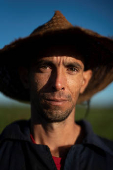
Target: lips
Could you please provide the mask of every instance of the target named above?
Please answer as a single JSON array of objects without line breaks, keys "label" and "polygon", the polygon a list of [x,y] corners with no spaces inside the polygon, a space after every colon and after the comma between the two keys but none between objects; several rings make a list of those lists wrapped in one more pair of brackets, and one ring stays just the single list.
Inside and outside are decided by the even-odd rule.
[{"label": "lips", "polygon": [[58,106],[65,104],[67,101],[67,99],[63,99],[59,98],[61,99],[53,98],[49,98],[45,100],[47,101],[46,102],[49,104],[54,105],[60,105]]},{"label": "lips", "polygon": [[49,101],[54,101],[58,102],[67,101],[67,99],[63,99],[59,98],[61,99],[53,98],[47,98],[49,99],[45,99]]}]

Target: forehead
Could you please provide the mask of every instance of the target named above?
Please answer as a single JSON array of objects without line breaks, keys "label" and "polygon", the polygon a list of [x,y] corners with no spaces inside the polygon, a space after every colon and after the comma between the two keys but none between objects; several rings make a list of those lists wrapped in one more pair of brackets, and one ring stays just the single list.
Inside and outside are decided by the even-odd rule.
[{"label": "forehead", "polygon": [[51,62],[56,65],[58,65],[65,64],[63,65],[68,64],[72,63],[71,64],[73,63],[77,63],[83,67],[84,67],[84,64],[82,60],[81,59],[81,58],[69,56],[51,56],[47,57],[37,58],[37,61],[41,62],[39,61],[46,61],[44,62],[48,61]]},{"label": "forehead", "polygon": [[74,48],[76,47],[68,46],[53,46],[49,47],[46,47],[48,48],[44,49],[35,55],[35,61],[38,60],[51,60],[51,61],[59,63],[60,62],[67,62],[72,61],[70,62],[76,61],[81,63],[84,64],[84,59],[82,55]]}]

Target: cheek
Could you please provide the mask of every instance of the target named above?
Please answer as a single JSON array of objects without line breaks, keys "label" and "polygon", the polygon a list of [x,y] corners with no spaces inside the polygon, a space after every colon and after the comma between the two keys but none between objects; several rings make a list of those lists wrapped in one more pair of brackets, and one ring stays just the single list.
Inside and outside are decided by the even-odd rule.
[{"label": "cheek", "polygon": [[75,98],[73,99],[78,98],[79,94],[80,94],[80,90],[82,86],[83,82],[83,80],[82,76],[77,76],[75,77],[74,77],[70,79],[68,79],[67,84],[67,86],[71,94],[72,98]]},{"label": "cheek", "polygon": [[31,89],[34,90],[35,88],[35,91],[39,91],[47,84],[49,77],[49,75],[44,76],[46,75],[44,74],[34,73],[36,74],[32,75],[31,84]]}]

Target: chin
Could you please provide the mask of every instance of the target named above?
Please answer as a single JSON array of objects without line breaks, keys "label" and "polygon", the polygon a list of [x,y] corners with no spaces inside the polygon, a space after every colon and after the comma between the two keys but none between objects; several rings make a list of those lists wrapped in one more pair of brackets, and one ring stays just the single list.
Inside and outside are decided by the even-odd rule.
[{"label": "chin", "polygon": [[65,111],[57,110],[44,110],[42,115],[45,120],[50,123],[52,123],[55,122],[53,123],[57,122],[55,123],[60,122],[61,122],[67,119],[71,113],[72,110],[69,110],[69,109]]}]

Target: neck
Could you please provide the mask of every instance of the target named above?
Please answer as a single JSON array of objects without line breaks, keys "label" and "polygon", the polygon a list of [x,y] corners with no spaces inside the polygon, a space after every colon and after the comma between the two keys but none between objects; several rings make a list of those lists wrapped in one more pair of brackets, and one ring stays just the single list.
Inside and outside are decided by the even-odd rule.
[{"label": "neck", "polygon": [[37,124],[35,119],[35,122],[32,116],[31,119],[31,132],[33,136],[36,143],[38,144],[47,145],[50,149],[52,156],[61,157],[65,156],[67,153],[70,147],[75,144],[79,136],[81,131],[81,127],[75,123],[75,118],[74,120],[75,115],[75,111],[73,111],[67,119],[61,122],[49,123],[48,123],[44,121],[39,121],[40,119],[39,117],[37,118],[38,122]]}]

